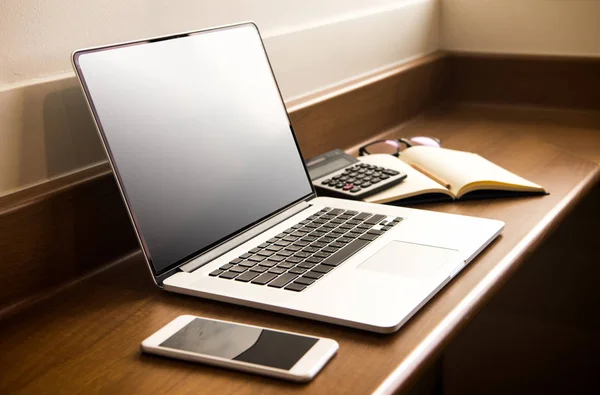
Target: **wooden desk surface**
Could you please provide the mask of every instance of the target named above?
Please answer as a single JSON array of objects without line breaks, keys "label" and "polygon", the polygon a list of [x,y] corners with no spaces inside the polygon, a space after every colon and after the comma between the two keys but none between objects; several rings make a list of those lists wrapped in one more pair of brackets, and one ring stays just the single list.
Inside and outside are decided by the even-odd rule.
[{"label": "wooden desk surface", "polygon": [[[168,293],[153,286],[139,254],[134,255],[49,297],[31,308],[0,321],[0,392],[87,392],[162,393],[171,392],[260,393],[304,392],[319,393],[367,393],[379,390],[407,389],[452,338],[496,292],[517,268],[525,262],[528,254],[600,178],[598,165],[538,140],[547,125],[543,122],[526,124],[513,118],[504,123],[502,110],[494,112],[495,118],[472,109],[468,111],[455,108],[430,114],[390,131],[388,135],[432,135],[442,138],[445,147],[473,151],[547,188],[552,193],[548,196],[423,205],[419,207],[438,211],[493,218],[506,221],[505,232],[396,334],[380,335],[278,314]],[[339,353],[311,383],[303,385],[143,355],[139,352],[139,342],[180,314],[193,314],[335,338],[340,344]],[[598,129],[562,126],[564,134],[597,144],[600,134]]]}]

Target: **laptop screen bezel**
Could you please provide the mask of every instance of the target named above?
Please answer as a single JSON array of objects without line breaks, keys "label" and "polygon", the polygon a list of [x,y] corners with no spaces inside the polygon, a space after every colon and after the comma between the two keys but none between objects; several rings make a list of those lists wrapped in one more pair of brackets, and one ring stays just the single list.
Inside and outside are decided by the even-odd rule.
[{"label": "laptop screen bezel", "polygon": [[[303,201],[316,197],[315,187],[312,183],[303,157],[278,83],[275,77],[271,63],[258,28],[254,22],[244,22],[236,24],[146,39],[91,48],[74,51],[72,55],[72,63],[81,86],[87,103],[91,112],[111,166],[135,232],[147,263],[156,283],[160,285],[164,279],[169,277],[181,266],[209,252],[283,212]],[[116,162],[115,161],[104,131],[100,118],[94,106],[90,91],[86,82],[84,74],[79,65],[79,58],[87,54],[132,46],[150,44],[160,41],[173,40],[201,34],[209,34],[228,29],[233,29],[252,26],[258,35],[262,48],[280,99],[287,117],[289,128],[305,173],[311,192],[295,200],[264,217],[220,239],[209,245],[199,249],[185,257],[170,264],[160,270],[156,270],[152,260],[152,256],[144,239],[143,234],[132,208]]]}]

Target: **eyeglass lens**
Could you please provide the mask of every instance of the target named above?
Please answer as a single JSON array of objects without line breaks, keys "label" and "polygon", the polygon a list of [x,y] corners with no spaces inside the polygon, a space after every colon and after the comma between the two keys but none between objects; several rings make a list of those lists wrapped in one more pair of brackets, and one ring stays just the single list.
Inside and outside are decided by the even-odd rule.
[{"label": "eyeglass lens", "polygon": [[[368,144],[365,148],[369,154],[395,154],[400,151],[401,151],[407,147],[406,144],[398,140],[383,140]],[[439,140],[435,138],[423,136],[418,136],[405,139],[411,146],[423,145],[427,146],[440,147],[441,145]]]}]

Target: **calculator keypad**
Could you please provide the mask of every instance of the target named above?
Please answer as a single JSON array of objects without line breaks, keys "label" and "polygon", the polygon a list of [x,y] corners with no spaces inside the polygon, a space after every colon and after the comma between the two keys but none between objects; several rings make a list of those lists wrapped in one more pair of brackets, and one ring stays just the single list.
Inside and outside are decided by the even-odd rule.
[{"label": "calculator keypad", "polygon": [[331,192],[336,195],[344,195],[356,199],[361,199],[366,196],[370,195],[395,184],[403,180],[407,176],[398,171],[368,164],[360,163],[345,168],[324,179],[315,181],[315,184],[319,189]]}]

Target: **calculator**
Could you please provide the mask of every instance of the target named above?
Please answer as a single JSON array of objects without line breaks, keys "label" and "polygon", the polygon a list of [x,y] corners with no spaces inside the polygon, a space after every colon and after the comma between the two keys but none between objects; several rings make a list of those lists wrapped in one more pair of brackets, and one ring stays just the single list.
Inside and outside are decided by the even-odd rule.
[{"label": "calculator", "polygon": [[309,159],[306,163],[310,178],[317,191],[322,195],[340,197],[359,200],[397,184],[406,179],[406,174],[379,166],[363,163],[341,150],[337,149]]}]

